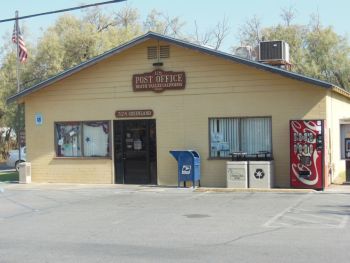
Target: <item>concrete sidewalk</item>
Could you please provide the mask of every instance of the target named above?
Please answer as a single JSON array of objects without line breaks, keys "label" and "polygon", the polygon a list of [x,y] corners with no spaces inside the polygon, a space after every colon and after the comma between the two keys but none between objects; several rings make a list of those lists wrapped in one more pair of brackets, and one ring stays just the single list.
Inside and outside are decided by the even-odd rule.
[{"label": "concrete sidewalk", "polygon": [[58,183],[39,183],[23,184],[15,182],[0,182],[0,188],[5,188],[22,190],[31,189],[53,189],[57,190],[78,189],[91,189],[95,188],[106,189],[119,189],[139,191],[154,190],[170,189],[175,190],[179,190],[192,192],[208,192],[227,193],[231,192],[242,193],[250,193],[254,192],[259,193],[309,193],[313,192],[324,193],[350,193],[350,185],[345,185],[333,184],[328,187],[323,191],[318,191],[311,189],[276,188],[269,189],[257,188],[249,188],[245,189],[233,188],[226,188],[202,187],[194,188],[190,187],[186,188],[173,186],[143,185],[133,185],[111,184],[80,184]]},{"label": "concrete sidewalk", "polygon": [[348,184],[331,184],[329,187],[324,190],[324,192],[330,192],[330,193],[334,192],[345,193],[350,193],[350,185]]}]

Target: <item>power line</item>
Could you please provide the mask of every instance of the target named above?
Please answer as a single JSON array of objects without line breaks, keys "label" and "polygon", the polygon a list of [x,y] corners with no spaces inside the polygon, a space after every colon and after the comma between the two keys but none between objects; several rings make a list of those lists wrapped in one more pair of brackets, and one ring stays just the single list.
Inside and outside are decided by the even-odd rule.
[{"label": "power line", "polygon": [[98,3],[91,4],[87,5],[83,5],[78,7],[69,8],[58,10],[41,13],[30,15],[12,18],[11,18],[0,20],[0,23],[12,21],[14,21],[17,19],[19,20],[24,19],[40,16],[52,14],[63,12],[71,11],[84,8],[102,5],[120,2],[127,1],[125,0],[115,0],[113,1],[109,1]]}]

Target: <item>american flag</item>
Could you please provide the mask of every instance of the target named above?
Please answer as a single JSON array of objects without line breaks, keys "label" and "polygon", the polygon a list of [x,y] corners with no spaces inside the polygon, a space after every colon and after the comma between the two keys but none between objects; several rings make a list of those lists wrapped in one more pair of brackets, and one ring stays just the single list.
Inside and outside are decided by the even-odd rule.
[{"label": "american flag", "polygon": [[[18,27],[18,44],[19,48],[18,53],[19,51],[18,57],[20,62],[24,63],[26,61],[28,57],[28,53],[26,47],[25,48],[25,43],[22,36],[19,26]],[[17,38],[16,23],[15,23],[13,32],[12,37],[12,42],[16,44],[17,44]]]}]

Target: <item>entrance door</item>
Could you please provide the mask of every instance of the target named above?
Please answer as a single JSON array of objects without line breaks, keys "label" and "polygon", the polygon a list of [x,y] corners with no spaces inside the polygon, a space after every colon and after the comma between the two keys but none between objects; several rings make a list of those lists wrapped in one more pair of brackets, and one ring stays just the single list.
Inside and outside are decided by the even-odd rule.
[{"label": "entrance door", "polygon": [[115,159],[116,183],[133,184],[157,184],[156,169],[156,125],[155,120],[148,119],[146,120],[122,120],[114,121],[114,145]]},{"label": "entrance door", "polygon": [[350,182],[350,160],[346,160],[346,182]]}]

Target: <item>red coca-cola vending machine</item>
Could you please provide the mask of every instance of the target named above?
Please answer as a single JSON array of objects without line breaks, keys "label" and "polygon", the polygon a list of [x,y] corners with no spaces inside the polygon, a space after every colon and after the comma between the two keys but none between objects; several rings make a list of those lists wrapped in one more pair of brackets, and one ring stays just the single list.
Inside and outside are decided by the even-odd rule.
[{"label": "red coca-cola vending machine", "polygon": [[327,138],[325,134],[326,130],[326,125],[324,120],[290,120],[290,173],[291,187],[296,188],[305,188],[322,190],[326,186],[328,185],[328,179],[326,139]]}]

